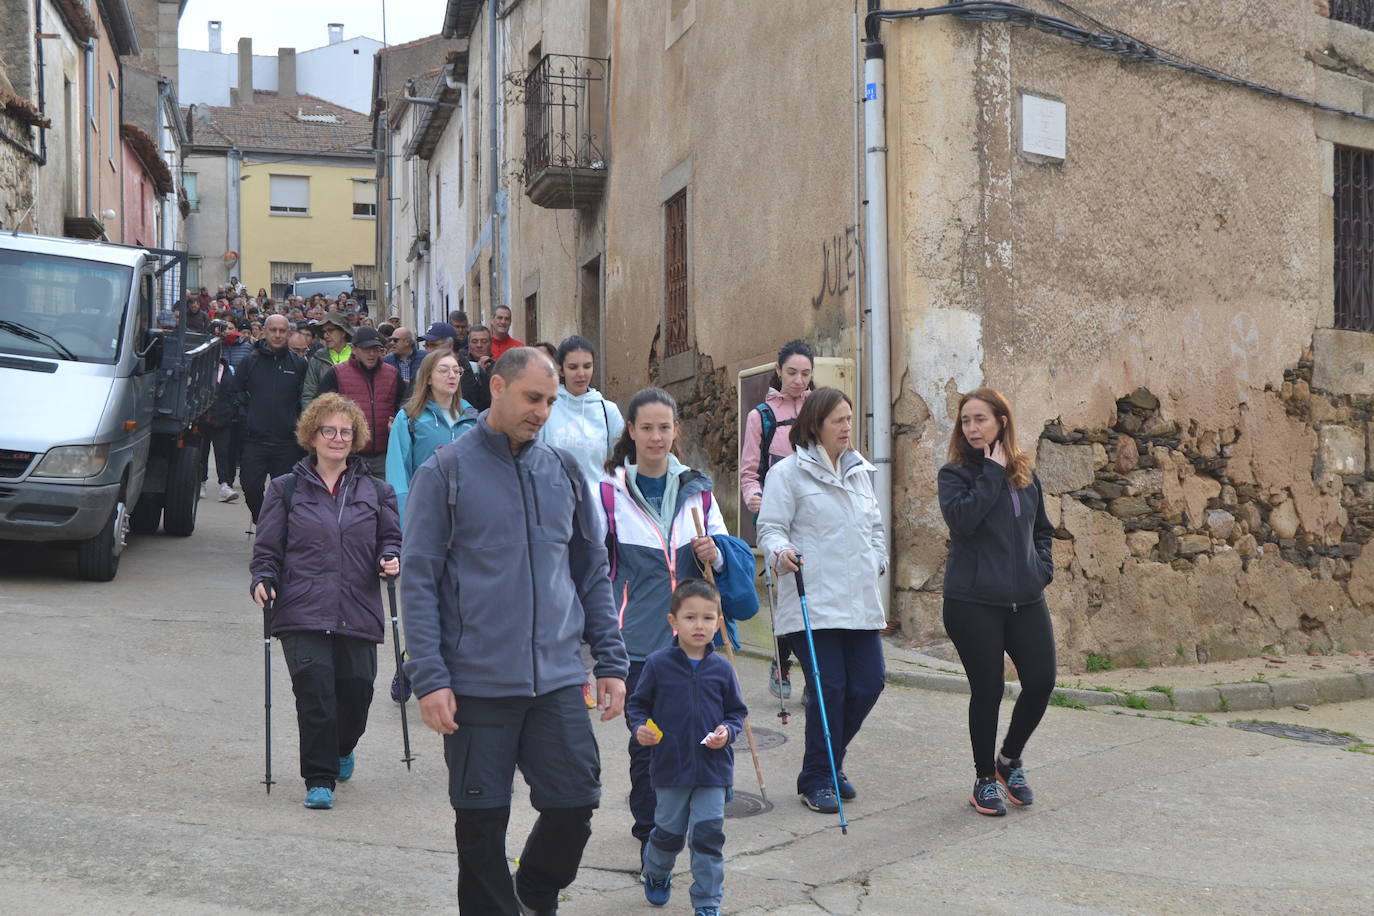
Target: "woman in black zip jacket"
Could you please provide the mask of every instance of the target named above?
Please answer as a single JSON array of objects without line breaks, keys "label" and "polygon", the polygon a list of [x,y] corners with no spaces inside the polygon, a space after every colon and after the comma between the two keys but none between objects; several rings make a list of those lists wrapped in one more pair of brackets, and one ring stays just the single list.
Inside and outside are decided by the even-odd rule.
[{"label": "woman in black zip jacket", "polygon": [[[1052,528],[1045,511],[1041,486],[1032,471],[1032,458],[1017,447],[1010,407],[1002,393],[982,387],[960,399],[958,425],[951,435],[947,462],[938,474],[939,502],[951,536],[944,580],[943,621],[965,668],[970,685],[969,726],[977,780],[968,801],[980,815],[999,816],[1006,814],[1002,793],[1017,807],[1033,803],[1021,758],[1022,750],[1044,714],[1055,682],[1055,645],[1050,615],[1042,593],[1053,577]],[[1011,656],[1022,685],[1000,753],[994,755],[999,709],[1004,689],[1003,652]]]}]

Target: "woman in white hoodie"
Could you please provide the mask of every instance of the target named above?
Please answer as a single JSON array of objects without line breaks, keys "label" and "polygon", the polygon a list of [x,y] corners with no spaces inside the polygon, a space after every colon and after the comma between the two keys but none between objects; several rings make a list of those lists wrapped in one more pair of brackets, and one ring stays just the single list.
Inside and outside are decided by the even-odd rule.
[{"label": "woman in white hoodie", "polygon": [[[850,446],[853,418],[852,403],[842,391],[820,387],[807,399],[789,433],[794,453],[771,468],[758,519],[759,543],[766,561],[774,564],[779,576],[779,599],[775,620],[775,631],[788,637],[805,671],[812,671],[794,573],[804,565],[810,618],[836,767],[841,798],[853,799],[858,793],[843,773],[845,751],[883,691],[885,671],[881,632],[886,623],[878,581],[888,565],[880,509],[871,483],[875,468]],[[796,788],[804,804],[818,812],[836,813],[837,807],[815,684],[806,692],[806,748]]]},{"label": "woman in white hoodie", "polygon": [[564,450],[576,457],[586,477],[593,485],[600,480],[604,464],[625,427],[625,422],[615,402],[605,399],[591,384],[595,366],[595,356],[593,344],[584,337],[573,335],[564,340],[558,348],[557,361],[562,379],[557,399],[539,436],[547,444]]}]

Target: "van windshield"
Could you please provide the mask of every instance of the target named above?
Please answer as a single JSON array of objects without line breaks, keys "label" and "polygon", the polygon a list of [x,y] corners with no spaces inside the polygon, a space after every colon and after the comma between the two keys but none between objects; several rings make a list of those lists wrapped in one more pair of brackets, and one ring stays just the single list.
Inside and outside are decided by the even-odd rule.
[{"label": "van windshield", "polygon": [[20,251],[0,249],[0,353],[112,364],[118,359],[133,268],[100,262]]}]

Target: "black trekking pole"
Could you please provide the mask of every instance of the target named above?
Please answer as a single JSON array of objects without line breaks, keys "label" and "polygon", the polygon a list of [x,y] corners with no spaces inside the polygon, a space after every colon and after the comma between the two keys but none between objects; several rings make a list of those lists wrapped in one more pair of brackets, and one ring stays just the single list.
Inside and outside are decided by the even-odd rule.
[{"label": "black trekking pole", "polygon": [[838,771],[835,761],[832,739],[829,727],[809,612],[804,586],[803,576],[800,566],[801,554],[796,554],[799,565],[795,573],[796,584],[802,613],[805,633],[812,664],[812,678],[810,684],[816,695],[834,786],[840,825],[843,834],[847,835],[847,823],[840,794]]},{"label": "black trekking pole", "polygon": [[265,774],[263,782],[269,795],[274,782],[271,773],[271,622],[274,609],[274,582],[266,579],[262,584],[268,595],[263,605],[263,645],[264,649],[265,711]]},{"label": "black trekking pole", "polygon": [[[393,645],[397,674],[403,674],[403,663],[399,629],[395,576],[385,576],[387,584],[393,640]],[[401,708],[401,718],[404,755],[402,760],[410,771],[414,757],[411,752],[409,736],[406,704],[408,697],[402,697]],[[394,554],[383,555],[383,560],[396,559]]]}]

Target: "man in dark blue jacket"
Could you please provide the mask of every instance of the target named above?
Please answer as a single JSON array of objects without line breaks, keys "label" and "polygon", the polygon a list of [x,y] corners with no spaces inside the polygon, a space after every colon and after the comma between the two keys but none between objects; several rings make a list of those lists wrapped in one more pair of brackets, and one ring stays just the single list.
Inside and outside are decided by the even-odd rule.
[{"label": "man in dark blue jacket", "polygon": [[295,439],[296,422],[300,412],[300,398],[307,363],[288,348],[289,324],[285,316],[271,315],[264,326],[265,335],[235,372],[231,398],[243,417],[244,440],[239,460],[240,481],[254,526],[257,521],[267,480],[288,473],[303,454]]},{"label": "man in dark blue jacket", "polygon": [[[581,691],[585,676],[578,650],[584,638],[596,659],[597,697],[604,721],[621,714],[628,669],[593,498],[574,459],[535,439],[558,395],[557,375],[551,359],[530,347],[510,350],[494,368],[493,403],[473,430],[436,452],[413,475],[406,507],[400,580],[409,660],[405,663],[425,724],[443,735],[458,842],[460,912],[471,915],[555,914],[560,891],[574,881],[600,796],[599,755]],[[529,784],[531,804],[541,813],[520,855],[520,869],[512,883],[504,849],[516,766]],[[460,511],[475,500],[484,506],[481,512]]]}]

